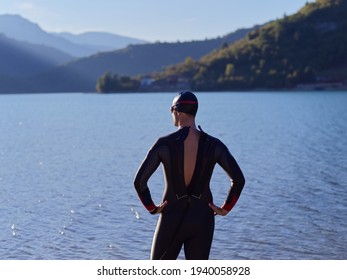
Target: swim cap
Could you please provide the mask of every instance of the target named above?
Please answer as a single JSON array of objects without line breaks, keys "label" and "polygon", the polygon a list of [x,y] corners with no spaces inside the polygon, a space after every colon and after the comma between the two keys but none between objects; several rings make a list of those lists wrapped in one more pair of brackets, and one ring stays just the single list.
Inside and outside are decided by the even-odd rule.
[{"label": "swim cap", "polygon": [[197,112],[198,108],[198,101],[196,97],[192,92],[188,91],[184,91],[180,93],[174,98],[171,108],[171,111],[176,110],[176,111],[185,113],[190,114],[195,116]]}]

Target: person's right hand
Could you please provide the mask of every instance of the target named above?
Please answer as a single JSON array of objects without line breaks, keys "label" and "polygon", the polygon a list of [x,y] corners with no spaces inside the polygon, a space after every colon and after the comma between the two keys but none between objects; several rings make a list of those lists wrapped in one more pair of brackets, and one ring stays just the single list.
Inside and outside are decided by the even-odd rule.
[{"label": "person's right hand", "polygon": [[228,214],[230,212],[226,210],[213,204],[214,203],[209,203],[209,207],[214,210],[215,215],[219,215],[224,216]]}]

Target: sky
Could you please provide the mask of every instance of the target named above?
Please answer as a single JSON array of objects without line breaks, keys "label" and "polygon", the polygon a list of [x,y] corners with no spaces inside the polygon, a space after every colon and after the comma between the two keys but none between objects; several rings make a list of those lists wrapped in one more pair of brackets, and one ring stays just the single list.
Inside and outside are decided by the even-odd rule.
[{"label": "sky", "polygon": [[296,12],[308,2],[315,2],[311,0],[26,0],[0,0],[0,14],[17,14],[37,24],[44,30],[50,32],[61,32],[66,31],[76,34],[88,31],[102,31],[145,40],[152,42],[169,42],[199,40],[214,38],[228,34],[240,28],[247,28],[273,20],[281,18],[285,15],[290,15]]}]

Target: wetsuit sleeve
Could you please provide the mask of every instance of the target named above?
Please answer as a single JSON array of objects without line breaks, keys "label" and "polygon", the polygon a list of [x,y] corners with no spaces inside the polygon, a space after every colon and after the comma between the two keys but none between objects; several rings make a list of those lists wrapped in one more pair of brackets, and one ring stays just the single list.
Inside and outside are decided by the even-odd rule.
[{"label": "wetsuit sleeve", "polygon": [[158,149],[158,144],[156,143],[149,151],[144,160],[140,166],[135,176],[134,183],[135,188],[140,199],[143,204],[148,211],[151,212],[155,211],[156,207],[153,201],[147,184],[150,177],[156,170],[161,162]]},{"label": "wetsuit sleeve", "polygon": [[227,148],[224,144],[221,144],[220,151],[217,163],[223,168],[228,175],[231,181],[231,185],[226,199],[222,207],[224,210],[230,211],[234,206],[239,198],[245,184],[245,179],[243,174],[239,166],[236,161]]}]

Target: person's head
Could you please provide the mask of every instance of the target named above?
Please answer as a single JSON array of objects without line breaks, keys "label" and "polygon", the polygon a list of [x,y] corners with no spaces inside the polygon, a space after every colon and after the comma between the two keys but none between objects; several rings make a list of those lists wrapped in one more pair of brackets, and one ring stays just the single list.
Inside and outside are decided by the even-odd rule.
[{"label": "person's head", "polygon": [[197,113],[198,107],[198,101],[196,97],[192,92],[188,91],[183,91],[178,94],[174,99],[172,103],[171,110],[172,113],[175,126],[183,125],[182,124],[182,122],[193,121],[195,120],[195,117]]}]

